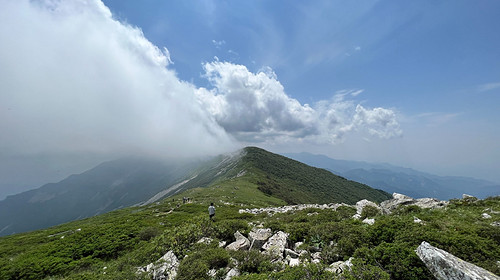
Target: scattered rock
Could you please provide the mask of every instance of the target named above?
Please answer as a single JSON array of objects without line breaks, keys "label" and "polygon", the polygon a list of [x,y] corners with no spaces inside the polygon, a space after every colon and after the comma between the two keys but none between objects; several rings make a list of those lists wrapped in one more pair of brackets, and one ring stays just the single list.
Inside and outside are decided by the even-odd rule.
[{"label": "scattered rock", "polygon": [[226,246],[227,242],[225,241],[220,241],[218,244],[219,247],[223,247]]},{"label": "scattered rock", "polygon": [[414,205],[418,206],[421,208],[428,208],[433,209],[438,208],[442,208],[448,205],[450,203],[447,201],[441,201],[437,199],[433,198],[420,198],[415,201]]},{"label": "scattered rock", "polygon": [[375,223],[375,219],[371,218],[365,218],[362,222],[367,224],[372,225]]},{"label": "scattered rock", "polygon": [[417,254],[431,272],[437,279],[444,280],[452,279],[465,280],[477,280],[481,279],[486,280],[500,280],[500,277],[499,277],[488,271],[473,264],[464,261],[443,250],[437,248],[424,241],[419,246],[416,251]]},{"label": "scattered rock", "polygon": [[387,200],[380,203],[380,206],[384,214],[389,214],[401,205],[415,205],[421,208],[428,208],[432,209],[445,207],[450,203],[447,201],[441,201],[434,198],[426,198],[414,199],[405,195],[400,194],[396,193],[393,193],[393,199]]},{"label": "scattered rock", "polygon": [[380,206],[384,214],[389,214],[399,206],[402,205],[412,204],[414,201],[414,199],[405,195],[397,193],[393,193],[393,199],[387,200],[380,203]]},{"label": "scattered rock", "polygon": [[217,270],[215,269],[210,269],[207,273],[208,276],[213,278],[214,277],[216,276]]},{"label": "scattered rock", "polygon": [[412,218],[414,218],[413,222],[416,223],[421,224],[425,224],[422,220],[415,216]]},{"label": "scattered rock", "polygon": [[296,242],[293,247],[294,250],[296,251],[300,250],[298,248],[305,243],[303,242]]},{"label": "scattered rock", "polygon": [[321,257],[321,252],[316,252],[312,254],[311,257],[311,258],[315,259],[319,259],[320,261]]},{"label": "scattered rock", "polygon": [[493,222],[489,225],[496,227],[500,227],[500,222],[496,221],[494,222]]},{"label": "scattered rock", "polygon": [[201,239],[196,242],[199,243],[203,243],[208,245],[209,244],[213,241],[213,239],[208,237],[202,237]]},{"label": "scattered rock", "polygon": [[352,265],[352,259],[354,258],[350,257],[347,261],[338,261],[331,264],[326,270],[334,273],[339,274],[343,273],[346,269],[349,269]]},{"label": "scattered rock", "polygon": [[369,201],[365,199],[364,199],[357,202],[355,207],[356,207],[357,214],[360,214],[361,216],[364,207],[369,206],[375,207],[376,208],[380,210],[381,210],[379,206],[375,203],[371,201]]},{"label": "scattered rock", "polygon": [[281,259],[283,258],[283,253],[285,249],[287,243],[288,233],[285,233],[281,231],[279,231],[271,237],[269,239],[262,247],[265,251],[268,254],[276,258]]},{"label": "scattered rock", "polygon": [[231,268],[224,279],[224,280],[228,280],[232,279],[232,278],[240,275],[240,273],[238,269],[236,268]]},{"label": "scattered rock", "polygon": [[466,199],[464,200],[470,199],[477,200],[477,198],[471,195],[465,194],[463,194],[462,197],[462,199]]},{"label": "scattered rock", "polygon": [[300,259],[298,258],[291,258],[288,265],[291,266],[296,266],[300,265]]},{"label": "scattered rock", "polygon": [[238,231],[234,234],[236,241],[230,244],[225,249],[237,251],[238,250],[245,250],[249,249],[250,245],[250,241]]},{"label": "scattered rock", "polygon": [[285,248],[284,252],[285,256],[290,256],[292,258],[297,258],[299,257],[299,253],[296,252],[290,249]]},{"label": "scattered rock", "polygon": [[136,273],[142,273],[146,272],[147,273],[152,274],[152,280],[173,280],[177,276],[177,272],[179,264],[179,262],[177,258],[173,252],[169,251],[163,256],[154,263],[150,263],[145,267],[139,267]]},{"label": "scattered rock", "polygon": [[489,219],[493,217],[487,213],[482,213],[482,218],[485,219]]},{"label": "scattered rock", "polygon": [[254,228],[249,234],[249,238],[251,245],[250,244],[250,249],[255,249],[260,250],[262,247],[266,242],[272,235],[272,230],[269,228]]},{"label": "scattered rock", "polygon": [[356,213],[356,214],[353,215],[352,218],[358,220],[361,218],[361,215]]},{"label": "scattered rock", "polygon": [[308,204],[294,205],[290,205],[279,207],[258,208],[250,209],[240,209],[239,212],[240,214],[243,213],[257,214],[266,213],[271,216],[277,213],[283,213],[290,212],[299,211],[311,208],[318,209],[330,209],[335,210],[341,206],[351,206],[344,203],[339,204],[335,203],[331,203],[329,204]]}]

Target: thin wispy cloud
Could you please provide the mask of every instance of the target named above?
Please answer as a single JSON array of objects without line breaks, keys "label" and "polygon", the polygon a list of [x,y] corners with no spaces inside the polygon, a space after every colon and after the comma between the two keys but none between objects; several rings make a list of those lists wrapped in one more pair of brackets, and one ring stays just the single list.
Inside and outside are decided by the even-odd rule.
[{"label": "thin wispy cloud", "polygon": [[421,120],[426,124],[424,125],[436,127],[438,126],[445,125],[456,120],[461,114],[462,113],[451,113],[431,112],[425,112],[427,113],[422,113],[417,115],[416,118]]},{"label": "thin wispy cloud", "polygon": [[477,91],[480,92],[484,92],[491,91],[496,89],[500,89],[500,82],[496,82],[492,83],[488,83],[477,86]]}]

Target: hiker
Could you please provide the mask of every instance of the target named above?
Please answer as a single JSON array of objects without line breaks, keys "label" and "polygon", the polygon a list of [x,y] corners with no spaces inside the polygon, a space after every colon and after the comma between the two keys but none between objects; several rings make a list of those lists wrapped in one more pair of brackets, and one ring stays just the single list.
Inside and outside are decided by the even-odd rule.
[{"label": "hiker", "polygon": [[209,216],[211,221],[213,221],[213,217],[215,216],[215,208],[213,203],[212,202],[208,208]]}]

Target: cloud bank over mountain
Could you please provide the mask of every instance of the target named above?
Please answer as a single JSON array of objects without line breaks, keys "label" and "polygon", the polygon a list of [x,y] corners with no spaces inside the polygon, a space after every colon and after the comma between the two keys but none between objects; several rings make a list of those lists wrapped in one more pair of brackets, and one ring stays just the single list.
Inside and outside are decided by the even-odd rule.
[{"label": "cloud bank over mountain", "polygon": [[[180,80],[175,71],[168,51],[152,44],[138,28],[116,20],[102,1],[92,0],[68,1],[21,1],[1,1],[0,24],[0,129],[4,132],[0,138],[0,166],[6,166],[15,159],[21,167],[23,161],[30,162],[43,156],[45,160],[65,158],[66,162],[52,163],[59,167],[88,155],[110,157],[140,154],[174,156],[188,156],[214,154],[234,149],[240,145],[238,141],[253,142],[305,140],[315,142],[337,143],[350,131],[366,131],[368,135],[384,138],[402,135],[395,112],[384,108],[366,108],[339,94],[327,101],[319,101],[311,105],[303,104],[289,96],[271,69],[252,74],[244,65],[216,61],[203,64],[204,74],[213,88],[200,88],[191,83]],[[0,183],[1,189],[8,180],[10,186],[23,174],[1,174],[7,181]]]}]

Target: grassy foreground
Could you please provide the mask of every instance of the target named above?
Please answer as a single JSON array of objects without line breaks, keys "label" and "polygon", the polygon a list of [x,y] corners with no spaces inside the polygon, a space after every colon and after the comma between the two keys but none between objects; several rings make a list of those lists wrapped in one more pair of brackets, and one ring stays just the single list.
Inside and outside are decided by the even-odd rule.
[{"label": "grassy foreground", "polygon": [[[155,261],[171,249],[181,261],[178,279],[211,279],[207,274],[209,269],[220,269],[234,264],[231,258],[238,260],[242,275],[234,279],[332,279],[337,277],[324,269],[333,262],[355,257],[353,270],[342,276],[347,279],[433,279],[414,251],[422,241],[426,241],[465,260],[476,264],[496,274],[500,274],[500,229],[491,222],[500,220],[500,197],[481,200],[453,200],[446,209],[429,210],[412,206],[400,208],[393,214],[384,216],[369,209],[363,213],[364,217],[375,217],[375,225],[368,225],[351,218],[355,210],[348,207],[340,207],[337,211],[310,209],[293,213],[266,215],[239,214],[238,209],[274,205],[285,205],[284,201],[258,191],[258,185],[251,183],[248,175],[223,181],[206,188],[193,189],[149,206],[129,208],[43,230],[0,238],[0,279],[149,279],[147,275],[136,275],[137,268]],[[229,252],[215,245],[201,245],[195,243],[202,237],[210,237],[218,241],[234,241],[233,233],[238,230],[246,235],[251,229],[249,223],[261,224],[272,229],[286,231],[293,242],[301,241],[305,242],[304,248],[312,253],[314,248],[321,248],[323,258],[320,264],[310,264],[298,267],[279,268],[263,255],[255,251]],[[211,223],[206,215],[209,202],[215,202],[217,208],[216,221]],[[182,196],[192,197],[192,203],[182,204]],[[222,279],[223,271],[219,271],[212,279]],[[493,218],[485,219],[480,216],[486,211]],[[421,219],[425,224],[414,223],[414,217]]]}]

